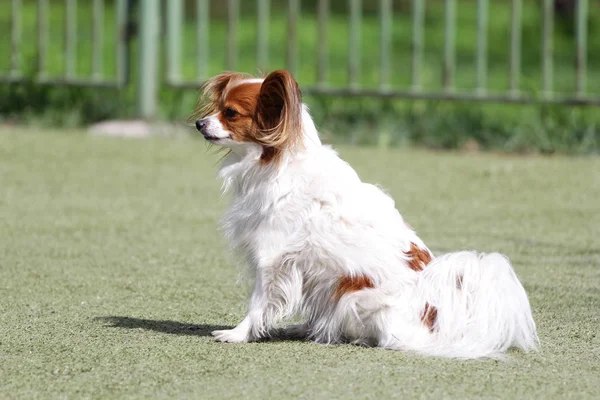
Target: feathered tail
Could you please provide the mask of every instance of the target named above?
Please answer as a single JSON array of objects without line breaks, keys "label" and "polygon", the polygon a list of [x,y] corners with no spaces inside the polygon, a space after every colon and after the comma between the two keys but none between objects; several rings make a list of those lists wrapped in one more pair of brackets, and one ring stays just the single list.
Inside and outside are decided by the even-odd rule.
[{"label": "feathered tail", "polygon": [[527,351],[535,349],[539,341],[527,294],[506,257],[497,253],[486,254],[464,251],[444,255],[433,260],[420,274],[416,294],[426,304],[424,312],[428,313],[435,312],[434,319],[429,315],[423,315],[431,324],[431,340],[427,341],[419,351],[428,354],[461,358],[474,358],[485,357],[500,358],[507,349],[514,347]]}]

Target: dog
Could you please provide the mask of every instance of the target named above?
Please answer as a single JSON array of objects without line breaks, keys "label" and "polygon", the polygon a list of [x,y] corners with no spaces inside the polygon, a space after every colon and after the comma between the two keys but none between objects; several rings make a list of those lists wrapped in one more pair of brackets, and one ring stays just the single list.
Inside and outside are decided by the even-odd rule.
[{"label": "dog", "polygon": [[472,251],[463,251],[435,257],[395,208],[394,200],[378,186],[362,182],[355,170],[330,147],[322,144],[308,109],[303,103],[298,84],[290,73],[278,69],[262,79],[230,71],[213,77],[203,85],[201,98],[192,118],[197,129],[207,141],[228,150],[219,171],[225,192],[232,193],[232,203],[222,222],[224,233],[235,251],[245,259],[255,280],[246,317],[234,329],[213,331],[212,335],[220,342],[249,342],[265,339],[277,324],[293,316],[301,316],[303,323],[289,327],[290,334],[325,344],[350,343],[452,358],[501,358],[511,346],[527,351],[536,349],[539,342],[527,294],[506,257],[498,253],[484,254]]}]

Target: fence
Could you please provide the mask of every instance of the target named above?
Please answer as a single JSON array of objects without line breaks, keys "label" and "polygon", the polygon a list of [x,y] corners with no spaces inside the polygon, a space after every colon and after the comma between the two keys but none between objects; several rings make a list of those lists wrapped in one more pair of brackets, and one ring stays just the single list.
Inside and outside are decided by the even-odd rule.
[{"label": "fence", "polygon": [[[424,50],[425,0],[412,0],[411,76],[409,86],[397,87],[390,83],[392,47],[393,0],[378,0],[379,48],[378,70],[379,84],[375,87],[363,87],[359,79],[361,67],[360,42],[363,4],[361,0],[348,0],[348,24],[347,85],[333,86],[328,83],[328,56],[327,39],[330,4],[328,0],[318,0],[316,7],[316,84],[303,87],[303,93],[331,96],[373,96],[377,97],[529,103],[536,102],[576,105],[600,105],[600,98],[588,93],[586,86],[587,75],[588,0],[577,0],[575,12],[575,89],[572,93],[558,94],[553,92],[553,42],[554,0],[542,0],[541,53],[539,64],[542,78],[542,91],[535,95],[520,90],[522,43],[521,18],[523,0],[510,0],[509,89],[501,92],[487,90],[489,0],[477,0],[477,39],[475,52],[476,88],[470,91],[461,90],[455,86],[456,60],[456,0],[444,0],[444,45],[441,65],[442,87],[438,90],[427,90],[422,86],[421,72]],[[152,117],[157,111],[159,89],[164,86],[175,88],[197,88],[208,75],[210,17],[209,0],[196,0],[196,51],[197,71],[194,80],[185,80],[181,77],[183,9],[184,0],[138,0],[137,20],[133,21],[133,0],[113,0],[115,11],[115,76],[107,79],[103,73],[104,20],[105,0],[92,0],[93,9],[91,50],[92,56],[92,75],[83,77],[75,72],[78,0],[65,0],[64,57],[65,61],[64,74],[58,77],[46,74],[48,39],[48,0],[37,0],[37,63],[34,81],[41,84],[60,85],[123,87],[129,83],[131,27],[135,22],[138,37],[137,88],[138,114],[143,117]],[[22,73],[20,58],[22,43],[21,9],[24,0],[12,0],[11,23],[10,72],[0,76],[2,82],[17,82],[29,78]],[[270,0],[256,0],[256,68],[268,68]],[[287,0],[286,68],[295,74],[300,61],[298,57],[298,34],[300,14],[300,0]],[[227,0],[226,69],[235,69],[238,50],[236,43],[240,10],[240,0]],[[166,75],[163,79],[158,70],[163,49],[166,56]],[[160,28],[166,22],[166,36],[163,44]],[[161,7],[166,7],[166,20],[162,20]]]},{"label": "fence", "polygon": [[[117,41],[115,42],[116,76],[110,80],[104,79],[103,70],[102,50],[104,43],[104,0],[93,0],[93,9],[92,28],[93,32],[92,45],[92,59],[93,71],[91,76],[87,77],[77,76],[75,71],[77,27],[76,21],[77,15],[77,0],[64,0],[66,13],[65,22],[64,51],[65,67],[63,76],[57,77],[50,77],[47,73],[47,67],[49,32],[48,16],[49,12],[49,0],[37,0],[37,31],[36,56],[37,62],[35,76],[35,82],[42,84],[115,87],[121,87],[127,84],[129,51],[126,28],[130,2],[126,0],[116,0],[115,5],[116,20],[115,27]],[[18,82],[29,78],[23,74],[21,66],[22,30],[22,0],[11,0],[10,69],[7,75],[0,75],[0,82]]]}]

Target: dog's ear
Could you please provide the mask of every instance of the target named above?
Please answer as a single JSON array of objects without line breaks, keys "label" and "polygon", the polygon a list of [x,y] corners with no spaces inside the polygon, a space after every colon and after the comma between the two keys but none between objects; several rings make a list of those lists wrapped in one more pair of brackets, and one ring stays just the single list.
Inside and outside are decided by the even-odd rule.
[{"label": "dog's ear", "polygon": [[248,78],[245,74],[234,72],[225,72],[207,80],[201,87],[201,93],[193,113],[189,120],[193,122],[197,120],[213,114],[217,112],[226,92],[227,88],[231,83]]},{"label": "dog's ear", "polygon": [[302,132],[301,116],[302,112],[302,97],[298,84],[290,73],[284,70],[278,70],[269,74],[262,83],[259,93],[255,115],[255,120],[258,131],[256,139],[263,147],[263,153],[260,161],[265,164],[279,159],[283,150],[292,148],[300,144]]}]

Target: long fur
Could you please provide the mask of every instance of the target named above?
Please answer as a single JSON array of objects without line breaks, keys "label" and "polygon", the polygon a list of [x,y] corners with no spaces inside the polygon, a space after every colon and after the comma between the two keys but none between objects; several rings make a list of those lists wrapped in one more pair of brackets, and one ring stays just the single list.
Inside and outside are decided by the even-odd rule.
[{"label": "long fur", "polygon": [[[511,346],[527,351],[535,349],[538,339],[527,295],[507,258],[497,253],[460,252],[443,255],[417,268],[415,262],[432,259],[429,250],[396,209],[394,200],[377,186],[362,182],[356,172],[329,147],[321,144],[317,131],[305,106],[298,104],[295,110],[299,124],[289,124],[282,134],[300,138],[302,146],[296,146],[293,151],[284,149],[277,163],[261,163],[264,148],[255,142],[223,144],[233,150],[224,161],[219,173],[224,182],[224,190],[232,195],[231,205],[222,222],[223,229],[233,248],[245,258],[255,279],[247,316],[235,329],[212,332],[217,340],[232,342],[254,341],[265,337],[276,324],[294,315],[300,315],[305,323],[290,328],[294,333],[320,343],[355,343],[440,356],[461,358],[500,357]],[[415,250],[425,255],[417,261]],[[293,99],[285,104],[295,104]]]}]

